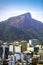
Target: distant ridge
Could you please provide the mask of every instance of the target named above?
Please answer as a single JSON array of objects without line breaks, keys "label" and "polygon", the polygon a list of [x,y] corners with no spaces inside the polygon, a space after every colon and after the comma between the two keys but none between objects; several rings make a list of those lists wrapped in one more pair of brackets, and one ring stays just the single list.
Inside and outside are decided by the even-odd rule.
[{"label": "distant ridge", "polygon": [[21,15],[13,17],[12,17],[2,22],[0,22],[0,40],[8,41],[21,40],[26,39],[24,40],[35,39],[39,39],[42,43],[43,41],[43,23],[41,23],[41,22],[34,19],[32,17],[30,13],[26,13]]}]

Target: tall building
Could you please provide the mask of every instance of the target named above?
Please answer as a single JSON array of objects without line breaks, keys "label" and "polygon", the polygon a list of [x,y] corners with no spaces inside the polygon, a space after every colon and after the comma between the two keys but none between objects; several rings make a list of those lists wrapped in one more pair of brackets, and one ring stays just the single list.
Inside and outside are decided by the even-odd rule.
[{"label": "tall building", "polygon": [[3,59],[8,59],[9,48],[7,44],[7,42],[5,42],[5,44],[4,42],[2,46],[3,50]]},{"label": "tall building", "polygon": [[2,46],[0,46],[0,58],[2,58],[2,54],[3,50]]}]

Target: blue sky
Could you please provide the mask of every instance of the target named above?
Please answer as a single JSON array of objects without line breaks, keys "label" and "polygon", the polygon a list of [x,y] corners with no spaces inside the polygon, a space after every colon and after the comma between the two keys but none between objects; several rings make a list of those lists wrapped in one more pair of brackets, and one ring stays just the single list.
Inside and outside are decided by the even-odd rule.
[{"label": "blue sky", "polygon": [[43,22],[43,0],[0,0],[0,21],[2,21],[8,19],[10,17],[19,15],[25,13],[30,12],[32,16],[32,18],[34,18],[35,19]]}]

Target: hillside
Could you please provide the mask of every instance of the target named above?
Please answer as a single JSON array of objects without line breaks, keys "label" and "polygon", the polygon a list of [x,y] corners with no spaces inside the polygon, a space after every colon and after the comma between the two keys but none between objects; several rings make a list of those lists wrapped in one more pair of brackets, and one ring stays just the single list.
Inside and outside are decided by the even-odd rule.
[{"label": "hillside", "polygon": [[0,22],[0,40],[9,41],[19,40],[26,39],[24,40],[35,39],[33,38],[38,39],[43,42],[43,23],[41,23],[41,22],[34,19],[32,19],[32,17],[30,13],[26,13],[15,17],[12,17],[2,22]]}]

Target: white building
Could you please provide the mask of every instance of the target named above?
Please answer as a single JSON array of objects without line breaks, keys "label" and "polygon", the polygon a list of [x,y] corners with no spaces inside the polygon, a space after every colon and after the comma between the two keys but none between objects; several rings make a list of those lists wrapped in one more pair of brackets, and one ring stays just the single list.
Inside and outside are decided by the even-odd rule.
[{"label": "white building", "polygon": [[17,47],[15,44],[14,49],[15,53],[21,53],[21,45],[17,45]]},{"label": "white building", "polygon": [[13,54],[13,45],[11,45],[13,44],[9,45],[9,52],[12,52]]},{"label": "white building", "polygon": [[33,52],[34,51],[34,47],[29,45],[32,43],[31,42],[30,40],[30,44],[28,42],[27,45],[27,51],[32,51]]}]

